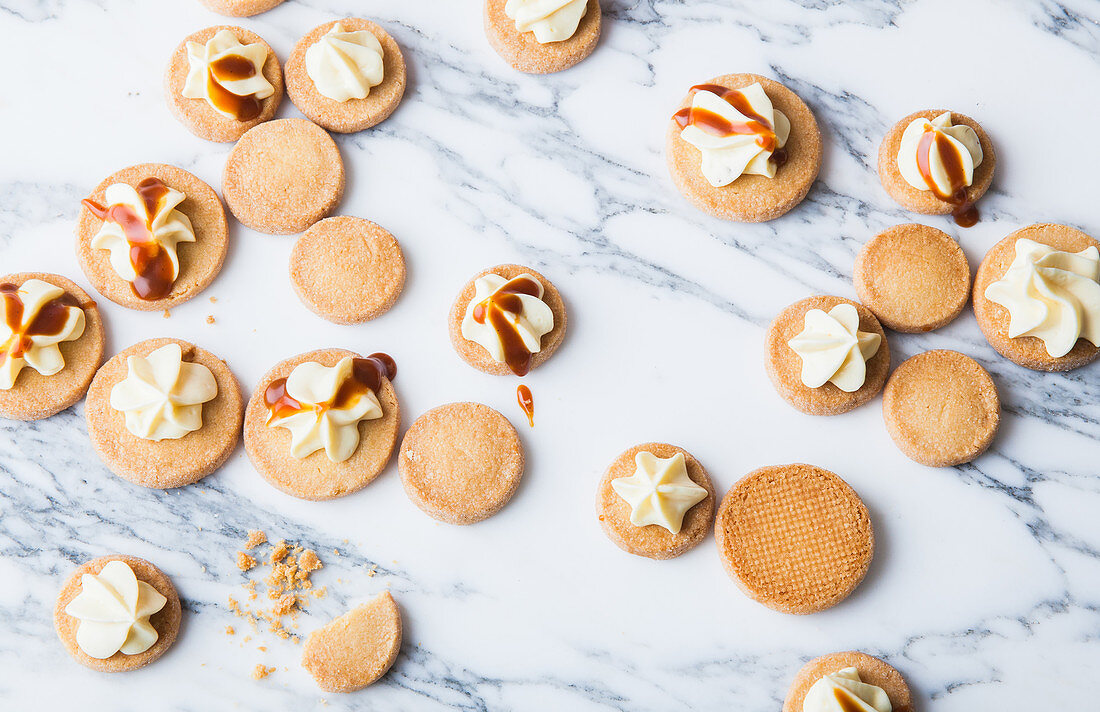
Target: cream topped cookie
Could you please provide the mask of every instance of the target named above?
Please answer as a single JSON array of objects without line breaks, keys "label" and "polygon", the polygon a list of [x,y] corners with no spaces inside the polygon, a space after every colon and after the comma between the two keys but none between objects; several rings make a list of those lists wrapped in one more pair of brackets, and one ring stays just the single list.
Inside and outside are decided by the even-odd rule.
[{"label": "cream topped cookie", "polygon": [[854,305],[841,302],[826,312],[820,309],[808,309],[804,316],[805,328],[787,343],[802,360],[801,379],[804,385],[810,388],[819,388],[829,381],[846,393],[857,391],[866,382],[866,361],[876,354],[882,339],[878,333],[859,331],[859,315]]},{"label": "cream topped cookie", "polygon": [[167,598],[146,582],[138,580],[126,561],[114,560],[105,564],[97,574],[86,573],[81,576],[80,593],[64,607],[65,613],[79,620],[76,635],[76,641],[81,650],[91,657],[103,660],[119,652],[127,655],[134,655],[145,652],[157,642],[158,634],[149,621],[150,616],[160,611],[167,602]]},{"label": "cream topped cookie", "polygon": [[214,399],[218,392],[217,383],[209,368],[200,363],[184,362],[181,344],[172,342],[152,351],[145,356],[132,355],[127,358],[127,376],[116,384],[110,391],[110,404],[112,408],[124,414],[126,427],[129,432],[142,439],[154,441],[180,438],[203,427],[202,404]]},{"label": "cream topped cookie", "polygon": [[807,692],[803,704],[803,712],[892,712],[892,705],[886,692],[880,687],[862,681],[858,670],[854,667],[848,667],[824,675],[813,684]]},{"label": "cream topped cookie", "polygon": [[785,699],[781,712],[913,712],[912,695],[905,680],[897,670],[882,660],[860,652],[850,651],[829,654],[811,660],[800,670],[792,682]]},{"label": "cream topped cookie", "polygon": [[575,34],[579,24],[587,10],[588,0],[506,0],[504,13],[515,21],[515,29],[519,32],[531,32],[540,45],[567,40]]},{"label": "cream topped cookie", "polygon": [[661,458],[648,451],[640,451],[635,457],[636,468],[632,476],[613,479],[610,484],[615,493],[631,506],[630,522],[635,526],[659,525],[674,535],[680,532],[684,516],[689,509],[708,496],[708,491],[695,483],[689,478],[683,453],[679,452],[668,458]]},{"label": "cream topped cookie", "polygon": [[9,283],[0,283],[0,299],[3,305],[4,318],[0,323],[0,390],[10,391],[15,385],[20,373],[24,367],[30,367],[43,376],[53,376],[65,368],[65,361],[59,346],[63,342],[75,341],[83,335],[86,323],[85,314],[77,298],[56,285],[37,279],[28,279],[20,285]]},{"label": "cream topped cookie", "polygon": [[586,58],[594,49],[599,39],[601,26],[601,10],[598,0],[486,0],[484,14],[486,36],[494,50],[517,70],[530,73],[547,73],[561,71],[574,65]]}]

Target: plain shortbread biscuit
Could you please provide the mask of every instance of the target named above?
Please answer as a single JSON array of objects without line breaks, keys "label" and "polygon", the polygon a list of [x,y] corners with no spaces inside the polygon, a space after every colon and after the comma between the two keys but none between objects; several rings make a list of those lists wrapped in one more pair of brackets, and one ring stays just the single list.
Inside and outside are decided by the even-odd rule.
[{"label": "plain shortbread biscuit", "polygon": [[402,638],[402,624],[400,610],[389,591],[378,595],[370,601],[337,618],[310,634],[303,648],[302,665],[315,679],[320,688],[328,692],[351,692],[372,684],[384,675],[394,663],[400,651]]}]

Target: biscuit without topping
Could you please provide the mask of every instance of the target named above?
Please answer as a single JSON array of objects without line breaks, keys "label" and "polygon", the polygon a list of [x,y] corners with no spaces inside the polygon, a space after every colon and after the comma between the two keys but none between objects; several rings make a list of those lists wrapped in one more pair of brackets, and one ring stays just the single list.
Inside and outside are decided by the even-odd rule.
[{"label": "biscuit without topping", "polygon": [[285,428],[267,426],[270,413],[264,398],[267,387],[276,379],[288,377],[296,366],[307,361],[313,361],[327,367],[335,366],[345,355],[360,359],[360,354],[342,349],[323,349],[301,354],[280,362],[261,378],[247,405],[244,423],[244,439],[246,450],[255,469],[273,486],[293,496],[309,500],[326,500],[351,494],[373,481],[386,468],[396,444],[400,419],[400,409],[395,390],[389,380],[383,378],[381,392],[375,393],[383,412],[382,418],[359,421],[360,442],[351,457],[341,462],[332,462],[323,448],[299,460],[291,454],[291,433]]},{"label": "biscuit without topping", "polygon": [[[312,30],[295,44],[284,68],[287,94],[298,109],[315,123],[330,131],[345,133],[356,132],[374,126],[388,118],[402,100],[406,85],[406,66],[400,47],[386,31],[374,22],[358,18],[346,18],[328,22]],[[383,49],[383,81],[371,89],[365,98],[338,102],[319,93],[307,72],[305,64],[305,52],[322,37],[337,21],[348,31],[367,30],[377,38]]]},{"label": "biscuit without topping", "polygon": [[[69,577],[59,593],[54,610],[55,629],[61,642],[75,660],[86,667],[102,672],[123,672],[136,669],[152,663],[164,654],[177,638],[182,614],[179,596],[170,579],[154,565],[140,558],[124,555],[111,555],[89,561],[77,568]],[[81,578],[83,574],[98,574],[107,563],[115,560],[124,562],[131,568],[138,580],[146,582],[167,599],[163,608],[148,619],[158,634],[158,639],[147,651],[134,655],[128,655],[120,651],[105,659],[93,658],[80,649],[76,640],[76,633],[80,620],[65,613],[65,607],[82,591]]]},{"label": "biscuit without topping", "polygon": [[504,10],[507,0],[486,0],[484,8],[484,25],[486,36],[491,47],[517,71],[534,74],[546,74],[565,70],[579,63],[590,55],[598,43],[601,31],[602,13],[599,0],[589,0],[586,11],[572,36],[561,42],[539,43],[532,32],[521,32],[516,29],[515,20],[507,16]]},{"label": "biscuit without topping", "polygon": [[[810,415],[837,415],[853,409],[873,399],[882,389],[889,373],[890,359],[888,343],[883,329],[871,311],[856,302],[836,296],[814,296],[799,301],[784,309],[769,326],[765,339],[767,354],[765,360],[766,370],[778,393],[795,408]],[[865,384],[855,391],[848,394],[829,381],[817,388],[809,388],[801,381],[802,359],[789,345],[789,341],[804,330],[806,312],[816,308],[827,312],[842,302],[853,305],[859,315],[858,331],[880,334],[879,350],[866,362]]]},{"label": "biscuit without topping", "polygon": [[911,694],[908,685],[900,673],[886,662],[861,652],[850,651],[830,654],[816,658],[808,662],[798,673],[792,682],[784,702],[783,712],[803,712],[803,704],[810,687],[827,674],[832,674],[848,667],[856,667],[862,681],[880,688],[885,691],[892,705],[892,712],[912,712]]},{"label": "biscuit without topping", "polygon": [[867,242],[856,258],[853,279],[859,298],[875,315],[882,324],[896,331],[914,333],[930,331],[942,327],[957,317],[966,305],[970,289],[970,271],[966,256],[956,241],[944,232],[929,226],[917,224],[904,224],[889,228]]},{"label": "biscuit without topping", "polygon": [[19,286],[30,279],[38,279],[63,289],[77,299],[85,314],[85,330],[78,339],[58,344],[65,362],[64,369],[51,376],[43,376],[29,366],[24,366],[10,390],[0,390],[0,418],[30,421],[46,418],[70,407],[83,398],[102,360],[105,340],[102,318],[96,304],[82,288],[67,278],[51,273],[15,273],[0,277],[0,284],[9,283]]},{"label": "biscuit without topping", "polygon": [[238,220],[250,228],[269,234],[291,234],[300,233],[330,213],[342,198],[345,182],[345,171],[338,148],[328,133],[312,122],[301,119],[281,119],[264,123],[248,131],[228,154],[223,176],[223,192],[229,209]]},{"label": "biscuit without topping", "polygon": [[281,4],[285,0],[199,0],[209,9],[223,15],[235,17],[249,17],[265,12]]},{"label": "biscuit without topping", "polygon": [[993,246],[987,253],[978,269],[973,288],[974,311],[980,328],[992,347],[1003,356],[1017,364],[1031,369],[1051,372],[1071,370],[1092,363],[1100,354],[1100,349],[1081,337],[1067,354],[1057,358],[1050,356],[1042,340],[1033,336],[1008,337],[1010,318],[1008,310],[985,297],[985,290],[992,283],[1001,279],[1015,257],[1015,243],[1017,239],[1026,238],[1061,251],[1078,252],[1093,246],[1100,248],[1100,242],[1079,230],[1060,224],[1037,224],[1017,230]]},{"label": "biscuit without topping", "polygon": [[992,442],[999,424],[999,398],[992,378],[976,361],[958,352],[946,350],[937,350],[922,353],[907,359],[891,375],[883,394],[883,414],[887,430],[899,449],[912,460],[933,467],[945,467],[969,462],[983,453]]},{"label": "biscuit without topping", "polygon": [[854,490],[834,473],[811,465],[795,464],[759,468],[736,483],[721,500],[714,528],[720,556],[727,573],[748,596],[770,608],[784,613],[807,614],[830,608],[846,598],[864,578],[874,551],[873,529],[866,507]]},{"label": "biscuit without topping", "polygon": [[[608,468],[598,488],[596,506],[602,528],[612,542],[628,553],[660,560],[676,557],[695,547],[706,537],[713,521],[716,499],[714,487],[706,470],[690,453],[676,446],[662,443],[645,443],[631,448],[619,455]],[[684,455],[688,477],[696,484],[707,490],[707,497],[694,505],[685,513],[680,531],[674,535],[660,525],[652,524],[639,527],[630,522],[632,507],[611,486],[612,480],[633,475],[636,469],[635,455],[644,451],[665,459],[673,457],[677,452]]]},{"label": "biscuit without topping", "polygon": [[[701,151],[681,137],[682,129],[669,114],[666,142],[666,158],[673,182],[682,194],[699,209],[718,218],[740,222],[762,222],[775,219],[790,211],[805,198],[819,172],[822,158],[822,139],[813,113],[798,95],[779,83],[760,75],[742,73],[719,76],[702,83],[720,85],[729,89],[740,89],[759,82],[776,110],[785,114],[791,123],[790,135],[784,149],[787,153],[787,162],[778,168],[774,178],[757,175],[742,175],[730,184],[720,187],[712,186],[701,171]],[[691,107],[693,95],[690,91],[677,109]]]},{"label": "biscuit without topping", "polygon": [[470,524],[486,519],[501,509],[515,493],[524,472],[524,451],[517,432],[505,416],[487,406],[476,403],[453,403],[433,408],[418,418],[404,436],[399,455],[399,469],[405,490],[411,501],[432,518],[451,524]]},{"label": "biscuit without topping", "polygon": [[[186,341],[168,338],[157,338],[140,342],[117,354],[98,370],[89,388],[85,409],[88,430],[94,449],[107,467],[118,476],[144,487],[169,489],[194,483],[218,469],[232,453],[238,441],[242,418],[243,398],[238,382],[226,363],[212,354]],[[184,361],[201,364],[209,369],[217,382],[218,392],[215,398],[202,405],[202,427],[179,438],[154,441],[139,438],[126,429],[124,413],[110,407],[110,394],[113,387],[128,375],[128,356],[143,356],[170,343],[180,344]]]},{"label": "biscuit without topping", "polygon": [[545,276],[530,268],[512,264],[505,264],[486,269],[474,276],[462,289],[452,306],[449,319],[449,327],[451,343],[462,359],[478,370],[494,375],[514,376],[507,363],[495,361],[486,349],[479,344],[462,336],[461,327],[467,308],[475,293],[475,281],[486,274],[495,273],[508,281],[522,274],[529,274],[542,284],[544,291],[542,299],[553,312],[554,328],[542,336],[540,351],[531,355],[530,371],[549,359],[563,341],[567,323],[566,309],[560,294],[556,288]]},{"label": "biscuit without topping", "polygon": [[372,684],[384,675],[394,663],[399,653],[402,639],[402,624],[400,611],[391,594],[387,590],[364,604],[337,618],[310,634],[303,648],[302,665],[315,679],[320,688],[328,692],[351,692]]},{"label": "biscuit without topping", "polygon": [[296,242],[290,258],[290,280],[299,298],[313,312],[330,321],[341,324],[361,323],[378,317],[392,306],[402,291],[406,275],[405,263],[399,243],[389,232],[372,222],[360,218],[341,216],[324,219],[310,227]]},{"label": "biscuit without topping", "polygon": [[215,191],[205,182],[188,172],[170,165],[150,163],[127,167],[107,177],[94,189],[88,198],[105,205],[105,190],[118,182],[136,187],[145,178],[157,178],[169,187],[184,193],[186,199],[175,208],[189,218],[196,238],[194,242],[181,242],[177,244],[179,272],[168,295],[160,299],[148,300],[140,298],[134,293],[131,283],[119,276],[111,265],[109,250],[90,247],[103,222],[87,208],[81,204],[75,233],[77,258],[87,278],[98,292],[120,306],[143,311],[164,311],[193,298],[205,289],[220,271],[228,250],[228,227],[224,208]]},{"label": "biscuit without topping", "polygon": [[[889,130],[880,145],[878,160],[878,172],[883,187],[894,200],[910,211],[930,215],[949,215],[959,206],[941,199],[931,190],[920,190],[912,186],[901,176],[897,163],[897,158],[903,133],[908,125],[917,118],[927,118],[930,122],[946,110],[918,111],[903,118]],[[996,164],[996,157],[991,140],[978,123],[965,115],[951,112],[952,125],[966,125],[971,127],[978,136],[983,155],[982,164],[974,169],[972,185],[966,188],[966,202],[972,204],[979,200],[987,191],[992,181]]]},{"label": "biscuit without topping", "polygon": [[[272,48],[262,38],[246,29],[235,26],[220,25],[200,30],[185,38],[176,49],[165,72],[164,88],[169,109],[186,128],[198,137],[215,142],[230,142],[238,140],[249,129],[272,118],[283,98],[283,76],[278,59]],[[235,118],[223,115],[210,106],[205,98],[187,98],[182,95],[190,67],[187,50],[187,41],[204,44],[222,29],[231,30],[241,44],[262,43],[267,49],[268,53],[261,72],[274,89],[273,95],[261,100],[261,113],[250,121],[239,121]]]}]

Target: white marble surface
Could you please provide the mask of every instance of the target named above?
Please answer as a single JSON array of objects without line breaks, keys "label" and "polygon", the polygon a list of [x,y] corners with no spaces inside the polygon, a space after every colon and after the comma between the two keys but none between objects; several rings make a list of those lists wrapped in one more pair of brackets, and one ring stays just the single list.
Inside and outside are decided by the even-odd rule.
[{"label": "white marble surface", "polygon": [[[1097,476],[1100,366],[1056,376],[1029,372],[1000,359],[982,338],[969,309],[946,329],[924,336],[889,335],[895,361],[934,346],[960,349],[989,368],[1002,395],[1005,419],[991,451],[969,466],[936,470],[914,464],[893,448],[875,402],[844,416],[816,419],[796,413],[773,392],[762,364],[762,329],[783,306],[815,292],[855,296],[849,277],[857,248],[881,228],[912,219],[881,190],[874,168],[878,141],[890,124],[915,109],[942,105],[978,118],[997,144],[998,174],[978,227],[959,231],[944,217],[926,220],[958,236],[974,267],[991,244],[1026,223],[1058,220],[1100,234],[1095,158],[1100,155],[1100,6],[1089,0],[638,1],[604,0],[605,33],[594,55],[575,69],[546,78],[515,73],[486,45],[476,0],[292,0],[268,14],[241,21],[286,57],[295,39],[325,20],[356,13],[380,21],[404,47],[410,85],[398,112],[374,130],[338,139],[350,177],[340,212],[377,220],[401,240],[410,267],[407,289],[392,311],[365,326],[336,327],[312,315],[294,297],[286,273],[293,238],[263,236],[234,225],[229,260],[207,292],[170,315],[130,312],[103,299],[111,353],[150,336],[187,338],[227,359],[247,391],[278,359],[328,345],[394,354],[405,424],[433,405],[467,398],[491,404],[520,424],[513,379],[484,376],[464,364],[447,343],[446,314],[453,296],[470,274],[497,262],[525,262],[552,278],[567,299],[571,327],[562,350],[527,379],[536,397],[536,428],[521,428],[530,463],[517,497],[496,517],[465,529],[435,523],[406,500],[394,465],[365,491],[330,503],[299,502],[267,486],[239,449],[220,473],[171,493],[141,489],[115,477],[100,464],[88,443],[81,405],[38,424],[0,422],[0,704],[9,710],[421,709],[778,710],[790,679],[808,657],[852,647],[885,657],[906,675],[923,710],[1090,709],[1100,692],[1094,665],[1100,648],[1100,481]],[[169,115],[160,89],[163,66],[183,35],[223,20],[191,0],[0,0],[0,271],[53,270],[87,285],[73,254],[71,234],[80,199],[109,172],[144,160],[178,164],[217,187],[228,146],[195,139]],[[811,617],[782,616],[746,599],[722,571],[712,537],[682,558],[660,563],[626,555],[604,538],[593,510],[594,487],[608,461],[631,444],[654,439],[679,443],[706,463],[720,492],[757,466],[805,460],[837,471],[855,487],[871,510],[879,545],[868,578],[849,601]],[[696,212],[674,191],[663,163],[664,123],[690,84],[738,70],[772,75],[799,93],[817,114],[827,146],[821,177],[802,206],[774,223],[750,226],[720,222]],[[300,647],[259,635],[243,647],[226,604],[244,579],[232,561],[246,530],[253,527],[319,548],[327,565],[314,578],[330,592],[300,619],[303,632],[389,586],[404,607],[407,637],[399,660],[384,681],[353,696],[323,695],[297,663]],[[125,676],[100,675],[74,664],[53,635],[52,608],[59,585],[78,562],[115,551],[143,555],[170,573],[186,603],[180,641],[160,662]],[[261,683],[247,677],[260,662],[278,669]],[[279,116],[299,115],[287,100]]]}]

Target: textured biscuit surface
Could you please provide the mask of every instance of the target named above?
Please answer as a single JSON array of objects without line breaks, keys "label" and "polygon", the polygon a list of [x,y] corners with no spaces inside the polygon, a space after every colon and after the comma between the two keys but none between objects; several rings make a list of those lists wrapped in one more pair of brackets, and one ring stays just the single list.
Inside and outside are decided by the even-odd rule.
[{"label": "textured biscuit surface", "polygon": [[244,426],[245,446],[254,467],[273,486],[293,496],[309,500],[331,499],[355,492],[370,483],[382,472],[389,461],[396,443],[400,421],[400,409],[395,390],[389,380],[383,378],[381,391],[375,394],[384,413],[381,418],[359,421],[360,442],[351,457],[341,462],[332,462],[323,448],[299,460],[290,453],[291,435],[287,428],[267,426],[269,412],[264,396],[267,388],[275,380],[288,377],[296,366],[307,361],[313,361],[327,367],[335,366],[344,356],[361,357],[357,353],[341,349],[323,349],[298,355],[277,364],[260,381],[247,404]]},{"label": "textured biscuit surface", "polygon": [[328,692],[350,692],[372,684],[384,675],[394,663],[399,653],[402,639],[402,623],[399,609],[391,594],[387,591],[377,596],[369,602],[350,611],[310,634],[303,648],[302,665],[315,679],[319,687]]},{"label": "textured biscuit surface", "polygon": [[295,234],[303,231],[330,213],[342,197],[345,181],[344,166],[337,146],[326,131],[310,121],[299,119],[282,119],[264,123],[248,131],[232,149],[227,159],[223,176],[223,190],[227,204],[236,218],[249,227],[268,234]]},{"label": "textured biscuit surface", "polygon": [[203,4],[211,10],[223,15],[235,17],[246,17],[256,15],[267,11],[281,4],[285,0],[200,0]]},{"label": "textured biscuit surface", "polygon": [[892,705],[892,712],[913,712],[911,694],[908,685],[900,673],[886,662],[861,652],[849,651],[829,654],[811,660],[801,669],[792,682],[784,702],[783,712],[803,712],[803,705],[805,697],[811,686],[824,676],[849,667],[856,667],[863,682],[879,687],[885,691]]},{"label": "textured biscuit surface", "polygon": [[[356,132],[378,124],[390,116],[402,99],[406,85],[406,66],[400,47],[386,31],[374,22],[358,18],[346,18],[328,22],[314,29],[297,42],[285,65],[287,94],[298,109],[315,123],[330,131],[345,133]],[[377,38],[383,49],[383,81],[371,89],[366,97],[340,102],[329,98],[318,92],[306,69],[305,54],[338,21],[347,32],[367,30]]]},{"label": "textured biscuit surface", "polygon": [[885,388],[883,399],[883,413],[887,430],[900,450],[916,462],[935,467],[952,466],[973,460],[985,451],[991,443],[999,425],[999,399],[993,380],[976,361],[956,351],[938,350],[921,353],[906,360],[892,374]]},{"label": "textured biscuit surface", "polygon": [[748,596],[771,608],[785,613],[806,614],[826,609],[846,598],[864,578],[873,555],[874,537],[867,509],[853,489],[832,472],[805,463],[759,468],[735,484],[722,500],[714,526],[719,553],[727,573]]},{"label": "textured biscuit surface", "polygon": [[860,299],[886,327],[903,332],[925,332],[942,327],[958,316],[966,305],[970,290],[970,269],[964,253],[956,241],[940,230],[920,224],[904,224],[887,229],[866,243],[856,258],[853,280]]},{"label": "textured biscuit surface", "polygon": [[[645,443],[631,448],[619,455],[610,465],[598,487],[596,507],[603,530],[614,543],[628,553],[655,559],[666,559],[678,556],[699,544],[706,536],[713,522],[716,496],[710,477],[699,461],[686,451],[676,446],[662,443]],[[694,505],[685,514],[680,531],[674,535],[663,527],[653,524],[638,527],[630,522],[631,506],[615,492],[611,484],[613,480],[633,475],[636,469],[635,456],[644,450],[660,458],[670,458],[681,452],[684,456],[688,476],[696,484],[707,490],[707,497]]]},{"label": "textured biscuit surface", "polygon": [[77,340],[59,343],[59,348],[66,364],[61,371],[51,376],[43,376],[29,366],[24,366],[11,389],[0,391],[0,418],[30,421],[49,417],[75,404],[84,396],[102,360],[105,338],[102,317],[96,304],[84,290],[67,278],[52,273],[18,273],[0,277],[0,284],[14,284],[18,286],[31,279],[41,280],[61,288],[76,298],[85,314],[85,330]]},{"label": "textured biscuit surface", "polygon": [[[161,657],[176,640],[182,615],[180,599],[174,586],[169,578],[153,564],[137,557],[122,555],[111,555],[89,561],[77,568],[69,577],[59,593],[54,610],[55,629],[63,645],[75,660],[85,666],[101,672],[124,672],[145,666]],[[158,635],[158,640],[147,650],[134,656],[118,652],[106,659],[93,658],[79,648],[75,637],[80,620],[67,614],[64,608],[82,591],[81,578],[84,574],[98,574],[107,563],[115,560],[125,562],[133,571],[137,579],[149,584],[167,599],[163,608],[148,619]]]},{"label": "textured biscuit surface", "polygon": [[[890,360],[889,348],[884,331],[872,312],[856,302],[835,296],[814,296],[799,301],[783,310],[770,325],[765,337],[766,347],[765,367],[778,393],[798,410],[811,415],[833,415],[846,412],[871,400],[882,390],[889,372]],[[858,330],[881,335],[879,349],[866,363],[865,384],[849,394],[829,381],[817,388],[809,388],[801,381],[802,359],[787,343],[805,328],[805,313],[812,309],[829,310],[841,303],[853,304],[859,316]]]},{"label": "textured biscuit surface", "polygon": [[82,269],[94,288],[113,302],[132,309],[161,311],[192,299],[204,290],[220,271],[228,251],[229,237],[224,207],[213,189],[201,179],[179,168],[163,164],[141,164],[125,168],[107,177],[94,190],[88,198],[104,205],[106,188],[118,182],[135,186],[147,178],[157,178],[169,187],[184,193],[186,199],[175,208],[189,218],[196,238],[194,242],[182,242],[177,245],[179,273],[168,294],[161,299],[147,300],[138,297],[130,284],[116,273],[110,263],[108,250],[91,248],[91,242],[104,223],[86,207],[81,205],[76,230],[76,253]]},{"label": "textured biscuit surface", "polygon": [[361,323],[379,316],[391,307],[402,291],[406,274],[405,263],[399,243],[389,232],[372,222],[359,218],[340,216],[323,219],[310,227],[297,241],[291,255],[290,278],[298,296],[309,309],[326,319],[341,324]]},{"label": "textured biscuit surface", "polygon": [[507,0],[486,0],[484,10],[484,28],[489,43],[498,54],[514,68],[524,73],[543,74],[557,72],[572,67],[589,56],[597,45],[601,33],[602,13],[599,0],[588,0],[587,9],[574,34],[566,40],[543,44],[538,42],[533,33],[517,31],[514,20],[506,15],[504,11]]},{"label": "textured biscuit surface", "polygon": [[991,345],[1002,355],[1021,366],[1041,371],[1067,371],[1086,365],[1100,356],[1100,348],[1081,338],[1067,354],[1056,358],[1050,355],[1041,339],[1029,336],[1008,337],[1010,318],[1008,310],[987,298],[984,293],[990,284],[1002,278],[1015,257],[1015,244],[1018,239],[1026,238],[1061,251],[1078,252],[1093,246],[1100,248],[1100,242],[1080,231],[1064,225],[1054,224],[1037,224],[1017,230],[993,246],[986,254],[977,272],[973,290],[974,311],[980,328]]},{"label": "textured biscuit surface", "polygon": [[[713,78],[704,83],[715,84],[731,89],[740,89],[759,82],[775,108],[786,115],[792,125],[786,146],[787,161],[777,169],[775,176],[743,175],[727,186],[715,187],[708,182],[701,170],[701,151],[680,137],[682,130],[670,113],[666,139],[666,157],[673,182],[682,194],[699,209],[718,218],[741,222],[761,222],[778,218],[792,209],[804,199],[819,172],[822,158],[822,141],[815,117],[807,105],[793,92],[778,82],[755,74],[730,74]],[[691,107],[692,95],[690,91],[677,109]]]},{"label": "textured biscuit surface", "polygon": [[524,472],[524,451],[516,430],[502,414],[479,403],[453,403],[434,408],[419,417],[405,435],[400,450],[399,467],[405,490],[411,501],[431,517],[452,524],[471,524],[485,519],[497,512],[510,500],[518,486]]}]

